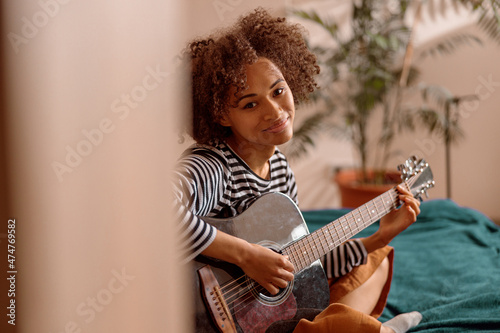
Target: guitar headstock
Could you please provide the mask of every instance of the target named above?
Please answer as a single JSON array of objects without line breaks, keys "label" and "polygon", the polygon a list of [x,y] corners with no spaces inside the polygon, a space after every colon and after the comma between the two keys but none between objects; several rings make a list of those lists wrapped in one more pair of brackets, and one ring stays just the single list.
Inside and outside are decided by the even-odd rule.
[{"label": "guitar headstock", "polygon": [[433,179],[433,175],[428,163],[423,159],[419,159],[415,156],[411,156],[410,158],[405,161],[405,163],[398,166],[398,170],[401,172],[401,176],[402,180],[408,184],[410,190],[414,197],[422,200],[421,196],[424,194],[428,198],[427,191],[428,189],[434,187],[435,183]]}]

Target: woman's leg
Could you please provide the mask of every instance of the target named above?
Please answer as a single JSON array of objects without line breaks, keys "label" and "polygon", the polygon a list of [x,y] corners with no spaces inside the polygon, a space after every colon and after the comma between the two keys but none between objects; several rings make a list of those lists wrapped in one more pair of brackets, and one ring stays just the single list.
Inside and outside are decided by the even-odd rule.
[{"label": "woman's leg", "polygon": [[341,303],[366,314],[371,315],[379,300],[384,287],[386,285],[389,274],[390,263],[386,256],[370,278],[357,288],[347,294],[337,301],[337,303]]}]

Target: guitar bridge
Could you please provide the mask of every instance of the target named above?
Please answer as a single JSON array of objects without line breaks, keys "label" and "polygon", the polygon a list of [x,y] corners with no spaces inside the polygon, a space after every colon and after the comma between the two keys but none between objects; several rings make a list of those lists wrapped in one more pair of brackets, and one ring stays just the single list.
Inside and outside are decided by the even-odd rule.
[{"label": "guitar bridge", "polygon": [[221,333],[237,333],[234,321],[226,302],[221,293],[219,284],[214,275],[210,266],[206,265],[198,270],[198,272],[203,298],[207,306],[213,320]]}]

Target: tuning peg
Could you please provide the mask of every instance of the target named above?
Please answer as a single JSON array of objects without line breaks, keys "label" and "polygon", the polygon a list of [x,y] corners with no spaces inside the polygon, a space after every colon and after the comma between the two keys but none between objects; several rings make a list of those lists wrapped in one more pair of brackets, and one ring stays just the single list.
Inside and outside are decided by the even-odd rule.
[{"label": "tuning peg", "polygon": [[424,194],[426,198],[429,198],[428,193],[428,189],[434,187],[435,185],[435,181],[433,180],[429,180],[425,186],[421,189],[419,195],[419,199],[421,199],[421,194]]},{"label": "tuning peg", "polygon": [[404,181],[409,179],[408,169],[407,169],[406,165],[402,164],[401,164],[397,166],[398,171],[401,173],[401,179]]},{"label": "tuning peg", "polygon": [[411,156],[402,164],[398,165],[397,169],[401,172],[401,177],[403,181],[408,180],[411,176],[415,174],[415,170],[417,166],[417,157],[415,156]]},{"label": "tuning peg", "polygon": [[418,160],[417,156],[413,155],[407,160],[407,161],[412,168],[415,168],[417,166],[417,162]]}]

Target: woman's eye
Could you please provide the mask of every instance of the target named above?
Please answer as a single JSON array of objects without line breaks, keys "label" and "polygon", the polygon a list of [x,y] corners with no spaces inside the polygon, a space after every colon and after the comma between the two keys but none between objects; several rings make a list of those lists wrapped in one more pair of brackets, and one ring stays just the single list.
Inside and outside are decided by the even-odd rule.
[{"label": "woman's eye", "polygon": [[243,109],[248,109],[252,108],[256,106],[256,103],[254,102],[249,102],[251,103],[246,103],[248,104],[244,105]]},{"label": "woman's eye", "polygon": [[279,88],[275,90],[273,95],[276,96],[281,95],[283,93],[284,89],[285,88]]}]

